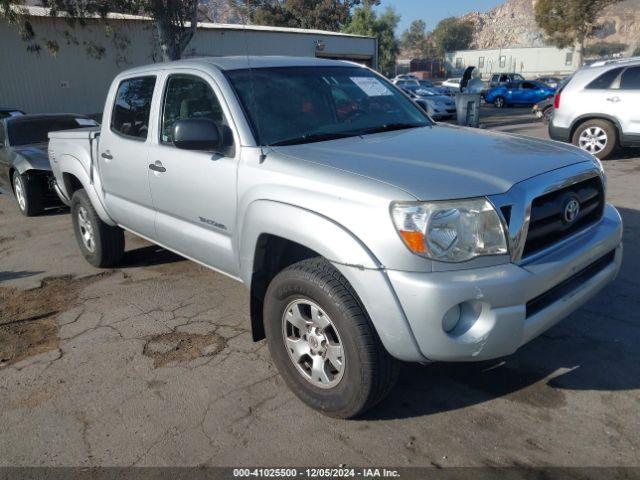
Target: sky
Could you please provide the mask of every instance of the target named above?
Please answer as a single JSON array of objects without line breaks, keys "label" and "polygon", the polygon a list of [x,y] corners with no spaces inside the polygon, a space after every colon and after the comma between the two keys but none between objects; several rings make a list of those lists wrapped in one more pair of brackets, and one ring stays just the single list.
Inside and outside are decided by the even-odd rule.
[{"label": "sky", "polygon": [[383,10],[388,6],[394,7],[397,13],[401,14],[401,19],[396,32],[399,35],[407,28],[413,20],[422,19],[427,25],[428,30],[433,29],[439,21],[445,18],[453,16],[459,16],[472,11],[486,11],[504,2],[506,0],[382,0],[380,8]]}]

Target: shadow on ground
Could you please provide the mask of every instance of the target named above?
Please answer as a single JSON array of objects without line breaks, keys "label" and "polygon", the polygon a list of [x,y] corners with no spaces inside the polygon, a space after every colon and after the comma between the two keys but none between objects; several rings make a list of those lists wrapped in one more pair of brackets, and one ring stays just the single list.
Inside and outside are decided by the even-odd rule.
[{"label": "shadow on ground", "polygon": [[183,257],[156,245],[150,245],[125,252],[124,258],[118,267],[123,268],[154,266],[186,261],[187,260]]},{"label": "shadow on ground", "polygon": [[459,409],[502,397],[506,400],[531,405],[538,408],[556,408],[565,404],[565,390],[625,391],[640,388],[640,350],[636,347],[640,341],[640,297],[636,294],[639,287],[637,273],[640,269],[640,211],[621,209],[625,227],[625,256],[620,274],[614,283],[581,309],[512,355],[503,359],[482,363],[416,365],[403,364],[398,385],[384,402],[367,414],[366,419],[386,419],[422,416]]}]

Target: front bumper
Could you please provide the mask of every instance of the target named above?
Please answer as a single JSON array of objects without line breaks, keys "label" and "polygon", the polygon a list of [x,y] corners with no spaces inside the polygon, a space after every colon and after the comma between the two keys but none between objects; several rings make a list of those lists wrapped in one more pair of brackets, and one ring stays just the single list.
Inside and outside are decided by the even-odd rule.
[{"label": "front bumper", "polygon": [[[492,267],[432,273],[388,271],[388,275],[422,355],[431,361],[477,361],[497,358],[510,354],[579,308],[616,277],[622,261],[622,221],[616,209],[608,204],[601,221],[557,248],[527,264],[519,265],[511,263]],[[456,328],[449,334],[443,330],[443,319],[446,313],[457,305],[461,305],[461,318]]]}]

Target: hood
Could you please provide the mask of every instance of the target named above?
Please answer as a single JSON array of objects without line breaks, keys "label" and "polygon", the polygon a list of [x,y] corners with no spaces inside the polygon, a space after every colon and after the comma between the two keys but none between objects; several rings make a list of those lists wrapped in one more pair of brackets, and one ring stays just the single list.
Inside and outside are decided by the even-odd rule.
[{"label": "hood", "polygon": [[481,130],[444,125],[436,125],[428,127],[308,144],[273,148],[275,151],[292,157],[363,176],[400,188],[419,200],[440,200],[466,198],[498,194],[508,191],[514,184],[543,173],[566,166],[586,161],[592,161],[589,155],[572,146],[537,139]]},{"label": "hood", "polygon": [[25,159],[30,164],[33,169],[49,171],[51,170],[47,149],[47,143],[40,144],[27,145],[12,147],[14,152]]}]

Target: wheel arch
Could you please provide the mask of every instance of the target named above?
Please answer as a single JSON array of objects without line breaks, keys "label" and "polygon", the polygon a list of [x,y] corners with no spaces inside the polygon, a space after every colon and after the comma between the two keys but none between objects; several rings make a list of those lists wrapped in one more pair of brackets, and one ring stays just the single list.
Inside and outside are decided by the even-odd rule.
[{"label": "wheel arch", "polygon": [[91,182],[87,173],[78,159],[70,155],[63,155],[56,160],[60,165],[60,170],[63,182],[59,186],[70,201],[74,192],[81,188],[85,190],[96,212],[102,221],[111,226],[116,226],[117,224],[108,214],[94,186]]},{"label": "wheel arch", "polygon": [[593,120],[602,120],[607,121],[613,125],[616,131],[616,137],[617,135],[616,144],[618,145],[620,144],[622,131],[621,126],[619,122],[615,117],[605,114],[587,114],[577,117],[572,123],[570,129],[570,133],[569,138],[571,142],[577,129],[583,124],[588,121]]}]

